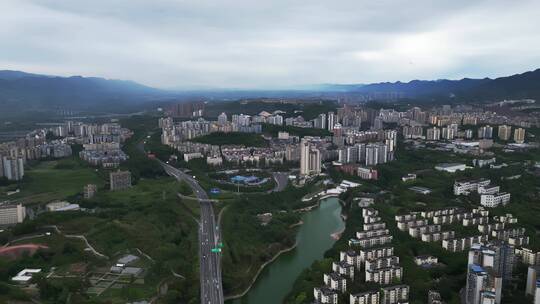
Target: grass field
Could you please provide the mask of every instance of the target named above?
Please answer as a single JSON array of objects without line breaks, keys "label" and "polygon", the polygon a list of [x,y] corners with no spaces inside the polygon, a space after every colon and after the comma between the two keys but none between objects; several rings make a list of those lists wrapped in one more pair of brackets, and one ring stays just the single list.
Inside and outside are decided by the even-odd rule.
[{"label": "grass field", "polygon": [[76,158],[70,158],[52,161],[44,161],[37,164],[26,169],[24,180],[17,185],[10,185],[9,188],[20,188],[20,193],[9,196],[5,195],[7,187],[0,188],[0,200],[8,199],[13,200],[24,198],[24,203],[47,202],[58,199],[63,199],[67,197],[82,193],[83,186],[90,183],[97,184],[99,189],[103,187],[104,182],[99,176],[95,169],[87,166]]}]

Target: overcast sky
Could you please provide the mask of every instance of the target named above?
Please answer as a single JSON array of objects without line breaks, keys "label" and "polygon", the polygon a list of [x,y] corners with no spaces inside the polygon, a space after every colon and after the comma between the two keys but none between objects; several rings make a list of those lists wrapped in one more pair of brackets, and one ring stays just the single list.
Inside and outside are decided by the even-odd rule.
[{"label": "overcast sky", "polygon": [[260,1],[256,0],[91,0],[85,1],[63,0],[0,0],[0,68],[66,76],[79,75],[133,80],[147,85],[164,88],[217,87],[242,88],[270,88],[323,83],[363,83],[400,80],[500,76],[540,68],[540,0],[499,1],[467,0],[440,1],[426,0],[350,0],[345,1],[313,0],[309,1],[279,0]]}]

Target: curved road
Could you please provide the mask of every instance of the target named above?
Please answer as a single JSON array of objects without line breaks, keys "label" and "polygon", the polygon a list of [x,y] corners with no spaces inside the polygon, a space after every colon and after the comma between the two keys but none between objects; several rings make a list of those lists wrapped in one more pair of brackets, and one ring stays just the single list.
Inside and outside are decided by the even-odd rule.
[{"label": "curved road", "polygon": [[212,252],[212,249],[217,247],[220,239],[219,229],[216,221],[212,203],[207,194],[204,190],[193,177],[174,167],[160,161],[161,164],[166,172],[177,179],[187,182],[194,192],[199,200],[201,210],[199,226],[199,238],[200,244],[199,248],[200,268],[201,304],[220,304],[224,303],[221,274],[220,253]]}]

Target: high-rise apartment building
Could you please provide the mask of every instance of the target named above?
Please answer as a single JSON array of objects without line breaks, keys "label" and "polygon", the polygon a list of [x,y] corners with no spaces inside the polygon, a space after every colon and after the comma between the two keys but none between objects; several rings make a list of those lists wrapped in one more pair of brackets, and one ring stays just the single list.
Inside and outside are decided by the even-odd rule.
[{"label": "high-rise apartment building", "polygon": [[524,143],[525,139],[525,129],[521,128],[516,128],[514,132],[514,141],[519,144],[520,144]]},{"label": "high-rise apartment building", "polygon": [[493,135],[493,127],[486,125],[487,126],[480,127],[478,130],[478,138],[481,139],[491,139]]},{"label": "high-rise apartment building", "polygon": [[336,116],[334,112],[328,112],[327,119],[328,120],[327,127],[329,131],[333,131],[334,127],[337,122],[337,120]]},{"label": "high-rise apartment building", "polygon": [[481,293],[487,285],[487,273],[482,267],[478,265],[473,264],[469,265],[468,269],[466,285],[465,294],[465,304],[481,304],[480,299],[481,301]]},{"label": "high-rise apartment building", "polygon": [[498,128],[498,136],[500,140],[508,141],[510,139],[511,135],[511,126],[505,125],[500,125]]},{"label": "high-rise apartment building", "polygon": [[131,185],[131,173],[128,171],[121,171],[119,170],[114,172],[110,172],[110,187],[111,191],[128,189]]},{"label": "high-rise apartment building", "polygon": [[217,118],[218,124],[223,125],[227,123],[228,119],[227,114],[223,112],[219,115],[218,116],[218,120]]},{"label": "high-rise apartment building", "polygon": [[426,134],[426,139],[429,140],[436,141],[440,140],[441,136],[441,134],[440,129],[436,127],[431,127],[433,128],[428,128]]},{"label": "high-rise apartment building", "polygon": [[24,176],[24,159],[21,157],[8,157],[4,156],[0,157],[0,161],[2,170],[2,176],[6,177],[8,180],[17,181],[22,180]]},{"label": "high-rise apartment building", "polygon": [[300,174],[306,176],[306,175],[319,174],[321,171],[321,156],[320,151],[311,145],[309,141],[302,139],[300,145]]}]

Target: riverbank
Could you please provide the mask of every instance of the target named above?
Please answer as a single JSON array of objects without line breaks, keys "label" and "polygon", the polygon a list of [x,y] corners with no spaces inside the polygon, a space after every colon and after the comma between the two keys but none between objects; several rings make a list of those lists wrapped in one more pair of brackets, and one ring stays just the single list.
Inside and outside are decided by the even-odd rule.
[{"label": "riverbank", "polygon": [[[268,261],[262,264],[259,268],[248,287],[241,293],[239,294],[229,296],[225,296],[224,299],[225,301],[237,299],[242,297],[248,293],[257,280],[257,279],[262,272],[265,268],[265,267],[273,262],[281,255],[287,252],[291,251],[297,247],[298,242],[295,242],[295,244],[288,248],[283,249],[278,252]],[[295,224],[296,225],[303,225],[303,221],[299,223]]]},{"label": "riverbank", "polygon": [[299,209],[294,211],[303,212],[302,221],[291,225],[291,228],[298,226],[300,227],[296,233],[296,242],[293,246],[281,250],[261,266],[247,288],[243,292],[227,296],[227,300],[234,304],[242,303],[273,304],[278,303],[284,299],[297,276],[315,261],[323,258],[324,252],[330,248],[336,240],[330,236],[336,233],[341,234],[344,226],[341,213],[341,205],[336,198],[331,198],[327,201],[319,202],[314,205]]}]

